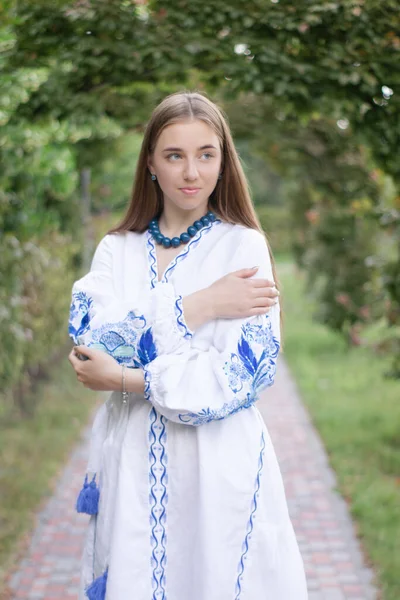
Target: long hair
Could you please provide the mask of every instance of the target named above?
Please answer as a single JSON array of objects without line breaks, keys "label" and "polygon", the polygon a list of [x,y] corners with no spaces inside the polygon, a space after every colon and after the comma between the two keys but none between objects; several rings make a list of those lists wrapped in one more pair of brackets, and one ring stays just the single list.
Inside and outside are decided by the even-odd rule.
[{"label": "long hair", "polygon": [[165,127],[183,120],[196,119],[203,121],[213,129],[219,139],[222,155],[221,171],[222,175],[209,199],[209,208],[224,221],[245,226],[257,230],[264,235],[270,253],[275,284],[279,287],[273,255],[266,235],[262,228],[254,208],[250,193],[249,186],[233,141],[226,116],[220,108],[200,92],[175,92],[166,97],[154,110],[146,127],[138,161],[131,199],[127,212],[120,223],[107,233],[117,233],[128,231],[145,232],[151,219],[160,217],[163,209],[163,193],[157,181],[153,182],[148,167],[148,158],[152,155],[159,137]]}]

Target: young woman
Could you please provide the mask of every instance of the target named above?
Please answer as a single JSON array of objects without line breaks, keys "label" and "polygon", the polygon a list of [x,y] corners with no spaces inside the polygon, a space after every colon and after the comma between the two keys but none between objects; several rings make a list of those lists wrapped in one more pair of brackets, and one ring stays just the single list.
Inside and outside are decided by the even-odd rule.
[{"label": "young woman", "polygon": [[288,512],[281,476],[269,435],[255,403],[261,391],[274,381],[280,338],[280,313],[273,266],[266,241],[252,205],[245,178],[227,124],[219,108],[202,94],[185,92],[170,95],[154,110],[145,132],[130,205],[122,223],[103,238],[95,253],[90,272],[73,285],[69,332],[77,346],[68,357],[80,381],[88,388],[113,392],[97,414],[93,428],[87,476],[77,502],[77,510],[91,514],[83,561],[80,598],[116,600],[306,600],[307,594],[303,566]]}]

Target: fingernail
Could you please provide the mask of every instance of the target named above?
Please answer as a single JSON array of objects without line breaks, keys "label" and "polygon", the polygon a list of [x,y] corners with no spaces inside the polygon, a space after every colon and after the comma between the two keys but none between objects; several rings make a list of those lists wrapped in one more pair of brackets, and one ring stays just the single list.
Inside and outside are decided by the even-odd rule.
[{"label": "fingernail", "polygon": [[250,269],[259,269],[259,266],[254,266]]}]

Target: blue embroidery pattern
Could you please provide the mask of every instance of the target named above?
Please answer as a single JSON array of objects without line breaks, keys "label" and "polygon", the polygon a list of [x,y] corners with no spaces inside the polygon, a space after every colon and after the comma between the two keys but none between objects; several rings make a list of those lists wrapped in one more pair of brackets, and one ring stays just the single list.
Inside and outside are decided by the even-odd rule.
[{"label": "blue embroidery pattern", "polygon": [[144,374],[144,398],[149,401],[150,401],[150,388],[151,374],[148,369],[144,368],[143,372]]},{"label": "blue embroidery pattern", "polygon": [[155,359],[157,355],[156,348],[153,337],[151,327],[150,327],[141,335],[139,343],[137,347],[138,355],[139,360],[142,367]]},{"label": "blue embroidery pattern", "polygon": [[92,318],[93,306],[93,300],[84,292],[77,292],[72,294],[72,300],[70,308],[69,323],[69,336],[71,337],[75,344],[78,344],[78,337],[82,335],[88,331],[90,319]]},{"label": "blue embroidery pattern", "polygon": [[[220,420],[239,411],[250,407],[256,400],[260,391],[273,383],[276,371],[276,359],[278,355],[280,345],[278,340],[273,334],[271,322],[267,314],[264,318],[264,324],[253,324],[248,322],[241,326],[242,333],[237,348],[237,353],[231,353],[230,361],[225,362],[224,371],[227,376],[230,389],[237,396],[233,401],[224,403],[219,409],[212,409],[208,407],[196,413],[190,412],[179,414],[179,420],[183,423],[189,423],[194,426],[205,424],[213,420]],[[263,351],[257,359],[250,342],[262,345]]]},{"label": "blue embroidery pattern", "polygon": [[151,287],[154,288],[157,282],[157,261],[155,251],[155,246],[151,235],[148,230],[146,233],[147,238],[147,242],[148,254],[150,258],[150,268],[149,266],[150,271],[150,275]]},{"label": "blue embroidery pattern", "polygon": [[79,341],[79,337],[91,330],[91,337],[86,346],[103,351],[109,354],[121,364],[134,368],[142,367],[156,358],[156,348],[151,327],[146,328],[146,318],[142,315],[136,315],[133,311],[129,311],[127,315],[122,321],[105,323],[97,328],[91,329],[90,322],[94,315],[93,299],[84,292],[74,293],[70,311],[69,334],[77,345]]},{"label": "blue embroidery pattern", "polygon": [[[216,220],[197,232],[196,234],[185,247],[173,260],[164,273],[161,281],[168,282],[168,276],[175,267],[178,262],[184,260],[187,256],[192,248],[196,247],[203,235],[210,231],[212,227],[217,225],[223,222],[219,219]],[[151,287],[154,288],[157,283],[157,262],[155,250],[155,244],[149,231],[146,232],[147,240],[147,245],[149,258]]]},{"label": "blue embroidery pattern", "polygon": [[121,364],[126,364],[133,367],[140,367],[141,363],[138,350],[142,338],[147,335],[147,330],[142,333],[146,325],[146,319],[142,316],[137,316],[131,310],[121,322],[105,323],[91,331],[91,340],[87,343],[88,346],[105,352],[109,354]]},{"label": "blue embroidery pattern", "polygon": [[150,515],[151,534],[150,539],[152,549],[151,558],[153,595],[151,600],[167,600],[165,588],[166,580],[165,571],[166,559],[166,548],[167,538],[165,526],[167,518],[166,508],[168,501],[167,487],[168,479],[166,464],[167,464],[167,457],[165,445],[167,439],[166,426],[167,419],[163,416],[159,415],[153,407],[149,414],[150,422],[149,438],[150,444],[149,456],[150,466],[149,477],[150,489],[149,500],[151,508]]},{"label": "blue embroidery pattern", "polygon": [[186,338],[190,338],[194,336],[188,328],[185,322],[183,316],[182,297],[183,296],[179,295],[175,303],[175,310],[178,326],[183,330],[185,339]]},{"label": "blue embroidery pattern", "polygon": [[[244,384],[249,383],[255,392],[271,384],[271,368],[276,366],[275,360],[279,351],[279,342],[273,335],[271,322],[269,317],[264,317],[265,325],[248,323],[242,325],[242,332],[241,340],[238,344],[238,354],[232,353],[230,363],[225,363],[224,371],[228,377],[230,387],[236,393],[242,390]],[[250,344],[253,342],[260,345],[264,348],[261,356],[257,359]]]},{"label": "blue embroidery pattern", "polygon": [[[135,368],[140,368],[147,364],[156,358],[156,348],[151,328],[147,328],[142,334],[137,333],[134,329],[124,328],[125,322],[129,319],[129,315],[122,322],[116,323],[107,323],[99,328],[92,331],[92,341],[87,342],[88,347],[104,351],[111,355],[120,365],[125,363],[128,367]],[[143,318],[144,323],[147,321]],[[138,319],[138,317],[133,318]]]},{"label": "blue embroidery pattern", "polygon": [[244,561],[247,559],[247,555],[249,548],[249,542],[254,526],[255,514],[257,510],[257,499],[259,495],[261,474],[263,467],[263,456],[265,448],[265,444],[264,431],[261,437],[261,447],[258,464],[258,470],[255,483],[255,490],[252,501],[250,517],[246,529],[246,535],[242,547],[242,553],[238,567],[238,575],[235,592],[236,593],[235,600],[239,600],[242,590],[241,582],[242,582],[245,565]]}]

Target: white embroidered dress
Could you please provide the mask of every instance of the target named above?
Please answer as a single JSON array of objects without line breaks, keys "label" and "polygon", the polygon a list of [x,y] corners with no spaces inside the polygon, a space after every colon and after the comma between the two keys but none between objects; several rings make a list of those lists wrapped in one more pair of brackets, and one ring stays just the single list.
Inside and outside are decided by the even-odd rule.
[{"label": "white embroidered dress", "polygon": [[[159,283],[154,242],[149,232],[106,235],[97,247],[90,272],[74,284],[69,329],[72,340],[107,351],[122,364],[145,370],[145,395],[131,393],[125,405],[120,392],[113,392],[97,414],[93,428],[87,479],[99,493],[98,507],[91,516],[83,557],[80,599],[104,597],[111,600],[306,600],[307,594],[303,565],[288,512],[280,471],[268,432],[257,408],[259,393],[274,381],[279,344],[279,304],[266,315],[243,319],[217,319],[192,332],[186,325],[181,298],[207,286],[231,271],[260,264],[256,277],[273,278],[267,243],[258,231],[217,220],[200,230],[171,262]],[[85,592],[98,577],[106,586],[106,592]]]}]

